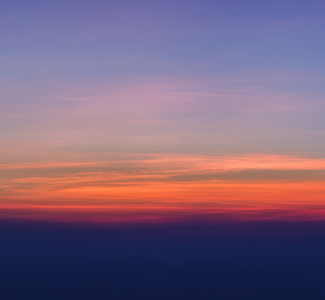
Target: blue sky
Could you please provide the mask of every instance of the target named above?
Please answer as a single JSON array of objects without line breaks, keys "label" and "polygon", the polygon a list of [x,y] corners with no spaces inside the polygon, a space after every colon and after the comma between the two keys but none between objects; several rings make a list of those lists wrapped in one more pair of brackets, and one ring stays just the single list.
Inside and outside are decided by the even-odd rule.
[{"label": "blue sky", "polygon": [[[5,170],[25,167],[32,168],[31,163],[49,165],[46,175],[14,177],[5,174],[0,184],[4,195],[18,199],[25,199],[20,193],[22,182],[27,181],[26,194],[41,194],[45,202],[55,195],[50,192],[53,186],[43,183],[57,176],[52,164],[77,163],[83,165],[91,162],[109,164],[118,153],[121,165],[135,158],[140,161],[145,157],[153,164],[150,172],[153,176],[157,161],[168,161],[167,170],[177,163],[177,158],[186,161],[215,158],[215,160],[243,157],[277,157],[278,161],[306,158],[305,170],[307,175],[316,165],[311,159],[320,159],[319,165],[323,166],[325,140],[324,63],[325,44],[323,36],[325,4],[320,1],[274,1],[270,2],[252,1],[104,1],[5,1],[0,8],[0,34],[1,38],[0,57],[0,162]],[[74,181],[81,174],[79,168],[60,177]],[[200,167],[188,167],[188,172],[217,172]],[[86,189],[95,182],[89,178],[96,173],[84,170],[90,180],[84,183]],[[110,197],[109,191],[97,192],[92,197]],[[107,174],[97,182],[100,191]],[[61,196],[68,202],[70,196],[62,192]],[[121,180],[127,173],[114,174]],[[274,162],[266,168],[277,169]],[[315,199],[324,193],[320,188]],[[285,183],[283,176],[279,175],[279,182]],[[257,162],[249,160],[252,165],[252,170]],[[316,185],[323,181],[320,175]],[[180,170],[186,170],[186,163]],[[153,194],[158,195],[160,187]]]}]

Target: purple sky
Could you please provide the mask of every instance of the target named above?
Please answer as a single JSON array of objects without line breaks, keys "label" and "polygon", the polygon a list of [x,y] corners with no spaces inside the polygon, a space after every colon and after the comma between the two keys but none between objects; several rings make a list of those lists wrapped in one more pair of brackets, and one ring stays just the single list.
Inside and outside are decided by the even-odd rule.
[{"label": "purple sky", "polygon": [[[276,155],[282,163],[283,158],[316,159],[323,165],[325,141],[325,43],[324,39],[325,5],[322,1],[206,1],[59,1],[21,1],[4,2],[0,6],[0,162],[4,171],[0,179],[0,192],[3,197],[22,197],[18,191],[31,188],[24,183],[44,186],[44,180],[58,176],[50,167],[46,174],[34,176],[8,174],[8,166],[35,163],[84,163],[95,162],[110,163],[116,152],[124,155],[119,159],[121,166],[136,155],[160,155],[159,161],[166,155],[185,155],[189,159],[201,157],[258,156]],[[313,165],[305,168],[307,180]],[[172,166],[176,160],[167,158]],[[61,177],[66,178],[72,173],[65,173]],[[323,174],[316,179],[323,182]]]}]

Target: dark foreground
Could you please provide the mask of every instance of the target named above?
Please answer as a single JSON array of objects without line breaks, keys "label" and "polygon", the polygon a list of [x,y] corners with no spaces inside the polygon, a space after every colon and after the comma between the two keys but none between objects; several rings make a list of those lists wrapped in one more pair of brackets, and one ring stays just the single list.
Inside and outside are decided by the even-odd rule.
[{"label": "dark foreground", "polygon": [[208,224],[146,225],[111,227],[55,224],[0,222],[0,299],[50,299],[111,299],[115,300],[124,299],[151,299],[155,300],[184,299],[325,299],[325,223],[319,222],[292,223],[280,222],[230,223]]}]

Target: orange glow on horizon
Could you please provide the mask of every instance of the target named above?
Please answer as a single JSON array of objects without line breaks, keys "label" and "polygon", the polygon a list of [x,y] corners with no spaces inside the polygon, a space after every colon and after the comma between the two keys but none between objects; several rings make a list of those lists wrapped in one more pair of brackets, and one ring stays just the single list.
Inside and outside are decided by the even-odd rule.
[{"label": "orange glow on horizon", "polygon": [[292,156],[260,155],[222,156],[156,155],[138,155],[128,160],[119,159],[101,162],[54,162],[26,164],[1,165],[2,173],[2,197],[0,201],[1,217],[36,219],[81,220],[108,222],[119,220],[129,221],[144,220],[174,220],[197,216],[204,218],[217,220],[224,217],[244,219],[273,218],[325,218],[323,210],[325,190],[324,180],[325,160]]}]

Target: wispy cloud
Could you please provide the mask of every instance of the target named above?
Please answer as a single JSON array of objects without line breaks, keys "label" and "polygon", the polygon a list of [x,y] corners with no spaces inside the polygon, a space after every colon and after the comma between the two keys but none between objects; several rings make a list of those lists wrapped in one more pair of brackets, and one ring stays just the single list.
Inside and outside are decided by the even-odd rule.
[{"label": "wispy cloud", "polygon": [[155,154],[148,155],[134,154],[131,160],[116,157],[111,161],[68,162],[5,164],[1,164],[1,205],[3,209],[14,211],[16,209],[32,210],[34,215],[38,211],[59,211],[80,214],[90,215],[101,211],[108,219],[114,211],[127,215],[133,212],[139,214],[147,212],[148,216],[163,215],[167,218],[169,213],[173,215],[177,211],[181,214],[187,211],[194,216],[194,210],[211,215],[225,211],[232,212],[239,211],[248,215],[247,208],[254,211],[273,209],[296,209],[296,205],[306,206],[322,204],[325,188],[325,160],[298,156],[271,155],[209,156]]}]

